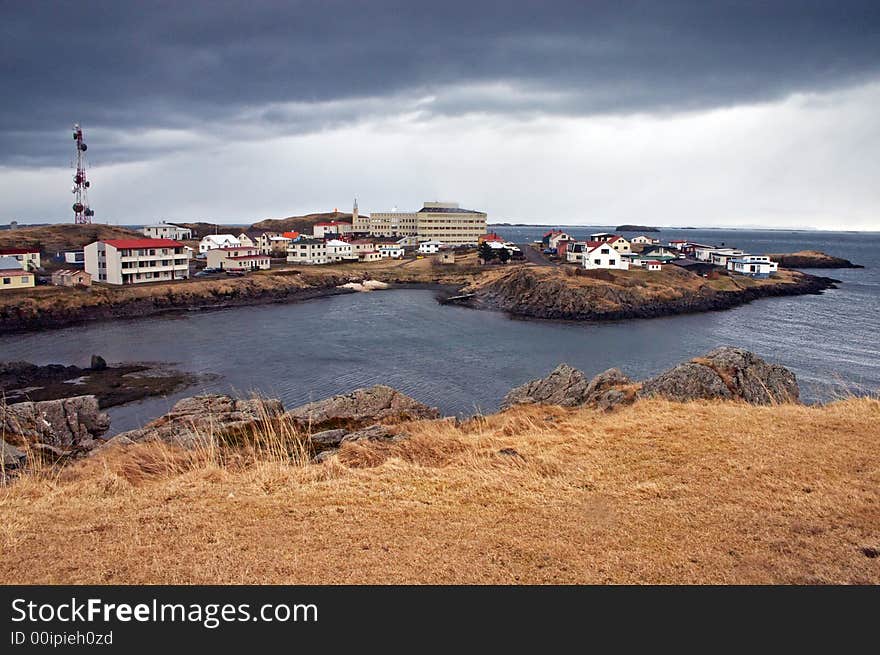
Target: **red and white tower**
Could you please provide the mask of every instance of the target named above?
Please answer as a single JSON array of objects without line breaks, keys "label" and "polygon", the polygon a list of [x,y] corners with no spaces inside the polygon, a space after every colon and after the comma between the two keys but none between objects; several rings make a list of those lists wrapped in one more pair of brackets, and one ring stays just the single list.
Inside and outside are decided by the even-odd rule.
[{"label": "red and white tower", "polygon": [[75,214],[75,224],[90,224],[94,213],[88,202],[88,190],[90,183],[86,176],[86,156],[87,146],[83,141],[83,133],[81,127],[78,123],[73,125],[73,138],[76,144],[76,153],[74,183],[72,190],[75,198],[72,208]]}]

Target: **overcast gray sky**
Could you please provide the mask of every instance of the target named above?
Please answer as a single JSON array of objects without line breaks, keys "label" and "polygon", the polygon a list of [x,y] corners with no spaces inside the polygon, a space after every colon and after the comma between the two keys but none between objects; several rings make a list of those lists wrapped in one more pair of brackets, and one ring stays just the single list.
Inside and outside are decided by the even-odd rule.
[{"label": "overcast gray sky", "polygon": [[71,221],[71,123],[83,123],[91,168],[91,201],[98,222],[137,223],[163,219],[240,222],[349,207],[356,194],[362,211],[417,208],[424,199],[452,200],[490,213],[490,221],[566,224],[732,225],[880,230],[880,4],[876,0],[809,2],[656,2],[301,2],[33,2],[0,0],[0,69],[5,97],[0,105],[0,222]]}]

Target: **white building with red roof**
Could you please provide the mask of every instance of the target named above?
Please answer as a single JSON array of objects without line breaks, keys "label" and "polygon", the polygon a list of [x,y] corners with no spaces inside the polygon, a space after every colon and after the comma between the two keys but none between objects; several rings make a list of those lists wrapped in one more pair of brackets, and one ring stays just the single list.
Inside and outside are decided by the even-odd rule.
[{"label": "white building with red roof", "polygon": [[212,249],[207,252],[207,267],[227,271],[242,271],[265,270],[270,268],[270,255],[262,253],[258,246],[232,246],[223,248]]},{"label": "white building with red roof", "polygon": [[93,282],[121,285],[189,279],[189,269],[190,251],[180,242],[169,239],[144,239],[115,239],[99,241],[89,244],[84,249],[85,269],[91,276]]},{"label": "white building with red roof", "polygon": [[582,258],[584,268],[589,270],[600,269],[604,269],[629,270],[629,263],[618,251],[613,248],[611,243],[607,241],[589,241]]}]

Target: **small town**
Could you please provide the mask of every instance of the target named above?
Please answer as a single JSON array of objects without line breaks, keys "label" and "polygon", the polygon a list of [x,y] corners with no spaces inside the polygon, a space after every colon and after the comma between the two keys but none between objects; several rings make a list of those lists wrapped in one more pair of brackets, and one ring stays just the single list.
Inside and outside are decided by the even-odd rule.
[{"label": "small town", "polygon": [[47,284],[63,287],[86,287],[92,284],[125,285],[178,281],[224,275],[235,276],[276,268],[423,259],[439,265],[455,264],[456,258],[475,253],[479,265],[490,266],[524,261],[593,271],[602,269],[620,271],[634,269],[655,272],[671,265],[704,277],[726,274],[768,279],[779,267],[768,255],[755,255],[734,247],[698,243],[677,239],[662,243],[660,239],[642,234],[628,239],[621,235],[599,231],[582,240],[561,229],[548,230],[540,241],[518,245],[487,229],[487,213],[462,208],[455,202],[425,202],[420,211],[360,214],[355,200],[350,220],[315,221],[311,233],[249,229],[236,233],[212,233],[198,237],[188,225],[163,222],[142,227],[143,238],[106,239],[87,244],[83,249],[49,253],[38,247],[0,248],[0,290],[16,290]]}]

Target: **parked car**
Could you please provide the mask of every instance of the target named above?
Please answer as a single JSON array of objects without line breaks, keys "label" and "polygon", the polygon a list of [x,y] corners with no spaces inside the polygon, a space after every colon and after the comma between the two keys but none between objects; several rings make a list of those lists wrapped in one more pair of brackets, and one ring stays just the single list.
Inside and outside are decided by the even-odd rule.
[{"label": "parked car", "polygon": [[240,277],[245,275],[246,274],[242,271],[227,270],[226,273],[227,276]]}]

